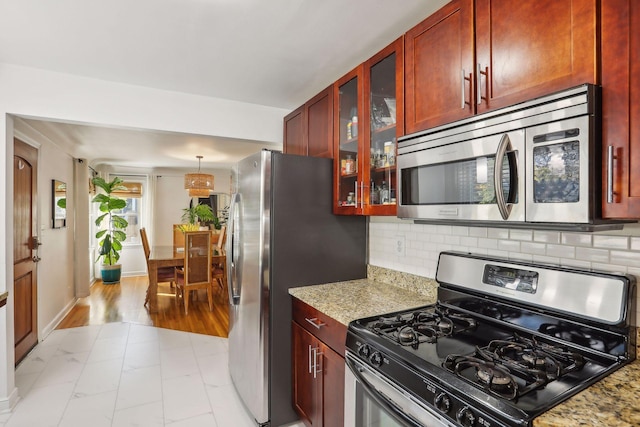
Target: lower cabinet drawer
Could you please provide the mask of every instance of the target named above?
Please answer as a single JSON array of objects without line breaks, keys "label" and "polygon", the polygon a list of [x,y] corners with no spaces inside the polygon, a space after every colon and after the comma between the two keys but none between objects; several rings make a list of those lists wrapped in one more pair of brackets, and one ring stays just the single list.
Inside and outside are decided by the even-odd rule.
[{"label": "lower cabinet drawer", "polygon": [[303,302],[293,297],[293,320],[319,339],[343,357],[345,353],[345,346],[347,330],[346,326]]}]

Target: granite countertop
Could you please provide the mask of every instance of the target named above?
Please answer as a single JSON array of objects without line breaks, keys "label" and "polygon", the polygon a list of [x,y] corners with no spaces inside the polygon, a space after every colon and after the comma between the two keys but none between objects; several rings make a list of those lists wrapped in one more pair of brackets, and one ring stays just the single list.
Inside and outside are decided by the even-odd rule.
[{"label": "granite countertop", "polygon": [[435,303],[437,295],[437,281],[417,276],[369,266],[367,279],[363,279],[294,288],[289,290],[290,294],[321,312],[345,325],[353,320],[417,307]]},{"label": "granite countertop", "polygon": [[[436,303],[438,283],[432,280],[393,271],[370,266],[367,279],[356,280],[289,289],[290,294],[332,318],[346,325],[353,320]],[[533,427],[640,427],[640,407],[637,403],[640,398],[640,360],[635,360],[583,391],[553,408],[533,420]],[[640,327],[638,333],[637,343],[640,343]]]},{"label": "granite countertop", "polygon": [[401,288],[368,279],[357,280],[289,289],[289,293],[293,296],[343,324],[346,325],[353,320],[421,306],[434,303],[436,299]]}]

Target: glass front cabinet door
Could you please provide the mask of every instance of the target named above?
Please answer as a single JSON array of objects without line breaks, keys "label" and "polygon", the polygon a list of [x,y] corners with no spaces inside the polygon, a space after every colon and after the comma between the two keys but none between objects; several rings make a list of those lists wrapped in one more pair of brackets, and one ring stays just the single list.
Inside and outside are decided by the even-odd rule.
[{"label": "glass front cabinet door", "polygon": [[404,131],[403,98],[402,39],[399,39],[344,77],[336,83],[335,104],[335,137],[338,147],[335,165],[336,178],[335,187],[334,213],[339,214],[366,215],[396,215],[396,140]]},{"label": "glass front cabinet door", "polygon": [[334,161],[334,171],[336,175],[334,193],[334,213],[350,215],[362,214],[362,181],[359,174],[361,170],[361,153],[362,127],[361,120],[364,107],[362,93],[362,78],[361,73],[362,67],[358,67],[335,83],[334,104],[334,137],[338,147]]}]

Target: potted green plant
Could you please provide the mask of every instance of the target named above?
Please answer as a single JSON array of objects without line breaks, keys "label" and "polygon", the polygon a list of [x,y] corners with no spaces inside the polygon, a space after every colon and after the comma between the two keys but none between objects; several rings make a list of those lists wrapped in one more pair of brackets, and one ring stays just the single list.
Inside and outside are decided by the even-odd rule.
[{"label": "potted green plant", "polygon": [[108,183],[102,177],[97,177],[92,180],[94,185],[102,190],[102,193],[97,194],[91,202],[99,203],[99,209],[102,213],[95,221],[96,226],[100,227],[104,222],[105,226],[94,235],[99,241],[99,250],[96,262],[102,260],[101,276],[104,284],[110,284],[119,283],[121,275],[121,266],[118,262],[122,248],[122,242],[127,238],[125,230],[128,225],[127,219],[115,213],[126,206],[126,201],[112,194],[114,191],[127,189],[122,184],[123,180],[116,176]]},{"label": "potted green plant", "polygon": [[187,208],[183,209],[182,221],[188,224],[194,225],[198,223],[208,223],[212,222],[215,224],[217,219],[214,214],[211,206],[203,204],[198,204]]}]

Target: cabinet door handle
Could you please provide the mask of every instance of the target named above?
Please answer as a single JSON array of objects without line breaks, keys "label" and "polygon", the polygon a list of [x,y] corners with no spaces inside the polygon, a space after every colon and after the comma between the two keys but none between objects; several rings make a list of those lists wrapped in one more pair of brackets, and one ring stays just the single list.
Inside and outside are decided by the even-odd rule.
[{"label": "cabinet door handle", "polygon": [[465,109],[466,102],[465,99],[465,82],[466,76],[465,71],[463,68],[461,71],[461,109]]},{"label": "cabinet door handle", "polygon": [[310,344],[308,347],[308,373],[311,374],[312,372],[312,347]]},{"label": "cabinet door handle", "polygon": [[323,326],[326,326],[326,323],[322,323],[324,322],[318,320],[318,318],[306,318],[305,316],[305,321],[309,323],[317,329],[319,329]]},{"label": "cabinet door handle", "polygon": [[323,353],[318,351],[320,349],[316,347],[316,348],[313,349],[314,356],[313,357],[313,379],[317,378],[317,374],[321,372],[322,372],[322,370],[318,368],[318,356],[322,357]]},{"label": "cabinet door handle", "polygon": [[461,109],[465,109],[467,105],[471,107],[472,105],[472,100],[468,101],[466,99],[465,83],[468,81],[470,85],[470,93],[473,94],[472,81],[472,76],[471,72],[468,76],[463,68],[461,71]]},{"label": "cabinet door handle", "polygon": [[[480,105],[483,99],[488,103],[488,67],[485,67],[485,70],[483,71],[480,63],[477,63],[476,73],[477,99],[477,104]],[[486,76],[485,77],[485,91],[486,95],[484,98],[482,95],[482,75]]]},{"label": "cabinet door handle", "polygon": [[354,200],[356,208],[357,208],[358,204],[358,181],[354,182],[355,200]]},{"label": "cabinet door handle", "polygon": [[614,157],[614,148],[611,144],[607,148],[607,203],[611,204],[613,201],[614,192],[613,185],[613,179]]},{"label": "cabinet door handle", "polygon": [[481,68],[480,63],[477,63],[476,72],[476,87],[477,91],[476,96],[477,94],[477,99],[476,101],[479,106],[482,102],[481,80]]}]

